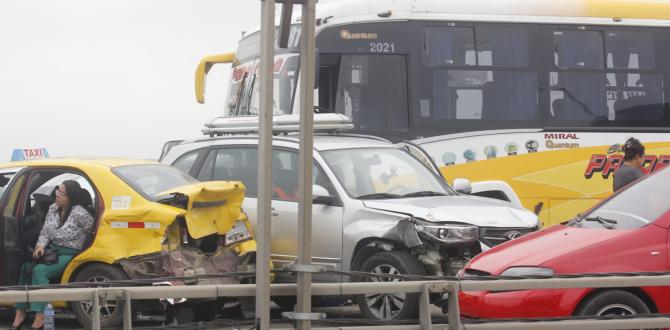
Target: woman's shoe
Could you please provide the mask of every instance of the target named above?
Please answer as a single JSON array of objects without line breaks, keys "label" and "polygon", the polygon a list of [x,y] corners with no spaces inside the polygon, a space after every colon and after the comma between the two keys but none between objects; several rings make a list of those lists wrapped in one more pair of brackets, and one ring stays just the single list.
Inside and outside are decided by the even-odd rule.
[{"label": "woman's shoe", "polygon": [[31,330],[42,330],[44,329],[44,325],[41,326],[36,328],[37,327],[32,327],[32,326],[28,329]]},{"label": "woman's shoe", "polygon": [[25,317],[22,322],[18,325],[17,326],[13,326],[13,325],[8,328],[8,330],[20,330],[23,326],[27,319],[27,317]]}]

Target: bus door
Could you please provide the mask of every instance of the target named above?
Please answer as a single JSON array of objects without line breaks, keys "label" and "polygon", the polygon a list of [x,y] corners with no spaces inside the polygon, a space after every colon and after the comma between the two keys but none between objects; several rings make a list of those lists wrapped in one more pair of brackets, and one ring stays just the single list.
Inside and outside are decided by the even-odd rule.
[{"label": "bus door", "polygon": [[318,110],[323,111],[336,112],[351,118],[354,123],[357,132],[391,138],[398,135],[397,132],[407,132],[409,127],[407,64],[406,56],[398,54],[346,54],[342,55],[320,55]]}]

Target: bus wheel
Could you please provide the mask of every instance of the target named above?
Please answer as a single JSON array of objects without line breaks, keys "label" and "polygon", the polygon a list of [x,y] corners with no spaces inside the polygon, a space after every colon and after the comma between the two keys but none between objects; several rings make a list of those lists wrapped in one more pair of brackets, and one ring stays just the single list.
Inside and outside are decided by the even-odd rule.
[{"label": "bus wheel", "polygon": [[[82,282],[101,283],[95,287],[104,287],[103,282],[126,280],[129,278],[124,271],[119,268],[110,265],[102,264],[93,264],[88,266],[76,275],[74,282]],[[125,301],[123,299],[115,300],[99,300],[100,322],[102,328],[118,326],[122,324]],[[92,328],[92,321],[93,301],[89,300],[88,301],[72,302],[72,309],[79,323],[84,327],[88,329]]]}]

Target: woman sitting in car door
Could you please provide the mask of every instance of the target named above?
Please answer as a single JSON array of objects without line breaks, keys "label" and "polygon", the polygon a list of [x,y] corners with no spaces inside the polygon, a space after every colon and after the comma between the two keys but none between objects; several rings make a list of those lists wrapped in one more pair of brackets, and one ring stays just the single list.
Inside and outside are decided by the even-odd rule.
[{"label": "woman sitting in car door", "polygon": [[[90,199],[87,191],[81,188],[77,181],[66,180],[56,190],[55,203],[50,206],[33,253],[33,262],[26,263],[21,268],[18,281],[18,285],[48,285],[50,280],[59,278],[69,262],[83,247],[91,233],[94,221],[93,216],[84,208]],[[26,319],[28,310],[36,313],[31,329],[39,329],[43,327],[45,302],[30,302],[30,304],[22,303],[16,303],[16,315],[11,329],[18,329]]]}]

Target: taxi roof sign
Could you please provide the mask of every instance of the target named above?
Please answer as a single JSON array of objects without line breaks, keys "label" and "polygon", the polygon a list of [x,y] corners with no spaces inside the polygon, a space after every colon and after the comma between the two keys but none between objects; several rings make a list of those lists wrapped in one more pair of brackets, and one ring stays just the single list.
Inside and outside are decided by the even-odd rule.
[{"label": "taxi roof sign", "polygon": [[22,149],[15,149],[12,154],[11,161],[15,161],[30,160],[48,158],[49,156],[46,148],[24,148]]}]

